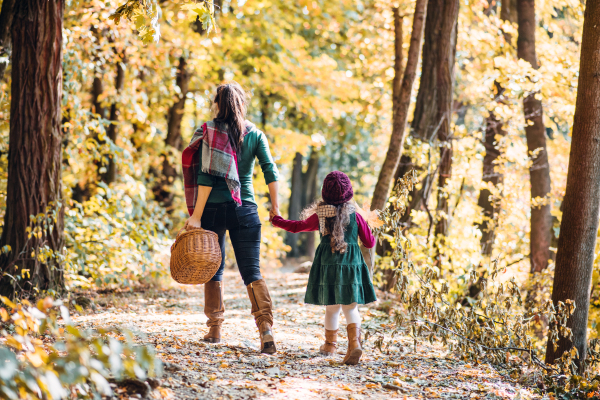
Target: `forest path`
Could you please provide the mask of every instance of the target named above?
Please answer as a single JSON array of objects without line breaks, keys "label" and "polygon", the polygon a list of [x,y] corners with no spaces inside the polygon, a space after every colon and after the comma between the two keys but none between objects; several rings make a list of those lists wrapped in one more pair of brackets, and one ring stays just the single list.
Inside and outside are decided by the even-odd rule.
[{"label": "forest path", "polygon": [[[502,377],[489,365],[473,366],[458,360],[445,347],[419,343],[415,354],[410,337],[398,336],[388,354],[382,354],[374,346],[374,336],[364,343],[365,352],[359,366],[340,365],[347,345],[344,331],[339,339],[339,354],[334,357],[321,357],[317,351],[323,340],[323,307],[304,304],[302,300],[308,275],[276,271],[264,273],[269,286],[275,309],[275,335],[279,352],[275,356],[260,355],[258,333],[250,312],[250,302],[237,271],[225,271],[225,319],[222,344],[208,344],[201,340],[207,329],[203,312],[203,287],[179,287],[167,290],[103,295],[95,298],[96,312],[72,318],[83,328],[119,326],[134,331],[137,342],[154,345],[160,357],[166,364],[165,373],[160,380],[161,388],[152,392],[154,398],[191,399],[425,399],[435,398],[458,399],[531,399],[539,397]],[[389,332],[386,315],[375,306],[361,307],[363,327]],[[343,316],[340,325],[345,327]],[[124,392],[121,398],[128,399]]]}]

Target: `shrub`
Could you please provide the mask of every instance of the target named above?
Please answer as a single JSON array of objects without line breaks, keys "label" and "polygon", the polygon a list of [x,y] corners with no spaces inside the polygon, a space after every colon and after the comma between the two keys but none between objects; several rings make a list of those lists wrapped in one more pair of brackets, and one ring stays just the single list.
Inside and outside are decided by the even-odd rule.
[{"label": "shrub", "polygon": [[0,344],[0,397],[8,399],[59,399],[71,397],[84,398],[97,398],[101,395],[109,396],[113,393],[107,380],[114,379],[119,380],[127,377],[140,379],[161,374],[161,364],[150,347],[134,346],[131,334],[126,331],[85,331],[77,329],[71,322],[67,307],[49,297],[38,301],[35,306],[25,299],[21,304],[13,303],[3,296],[2,300],[10,310],[0,308],[1,325]]}]

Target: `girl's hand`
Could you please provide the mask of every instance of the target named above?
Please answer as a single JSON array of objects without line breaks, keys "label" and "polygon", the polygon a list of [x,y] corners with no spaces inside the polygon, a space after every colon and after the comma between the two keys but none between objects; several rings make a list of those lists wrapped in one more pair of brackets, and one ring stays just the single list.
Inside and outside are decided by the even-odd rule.
[{"label": "girl's hand", "polygon": [[201,220],[193,215],[186,221],[184,228],[184,229],[191,228],[201,228]]}]

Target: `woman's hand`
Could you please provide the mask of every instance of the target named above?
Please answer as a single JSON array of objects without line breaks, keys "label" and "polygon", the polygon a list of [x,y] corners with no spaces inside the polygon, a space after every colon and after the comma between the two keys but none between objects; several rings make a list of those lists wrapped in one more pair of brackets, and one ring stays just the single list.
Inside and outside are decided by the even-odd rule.
[{"label": "woman's hand", "polygon": [[184,229],[188,228],[201,228],[201,220],[206,203],[212,189],[212,187],[198,185],[198,194],[193,214],[186,222]]},{"label": "woman's hand", "polygon": [[184,228],[184,229],[191,228],[201,228],[201,219],[197,217],[194,215],[192,215],[186,222]]}]

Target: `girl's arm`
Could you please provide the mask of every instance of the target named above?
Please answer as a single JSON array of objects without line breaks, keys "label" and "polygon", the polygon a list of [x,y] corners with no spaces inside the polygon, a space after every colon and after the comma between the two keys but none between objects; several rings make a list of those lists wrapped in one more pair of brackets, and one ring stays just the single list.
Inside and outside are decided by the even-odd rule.
[{"label": "girl's arm", "polygon": [[272,218],[272,224],[277,227],[281,228],[289,232],[293,233],[304,232],[317,231],[319,228],[319,222],[318,217],[315,213],[307,219],[303,221],[285,220],[280,216],[276,216]]},{"label": "girl's arm", "polygon": [[359,213],[356,213],[356,220],[358,227],[358,231],[359,237],[361,241],[366,248],[373,248],[375,245],[375,239],[367,223]]},{"label": "girl's arm", "polygon": [[185,227],[193,227],[197,228],[201,227],[201,218],[207,201],[211,191],[213,187],[198,185],[198,195],[193,214],[186,222]]}]

